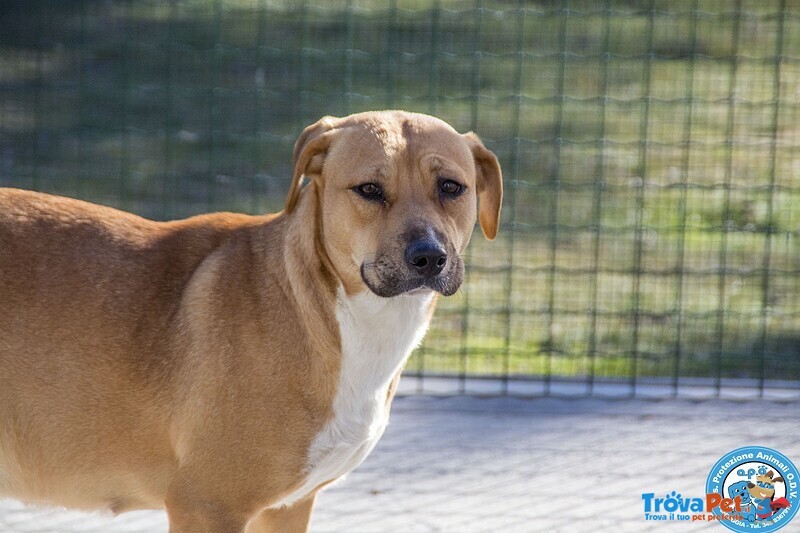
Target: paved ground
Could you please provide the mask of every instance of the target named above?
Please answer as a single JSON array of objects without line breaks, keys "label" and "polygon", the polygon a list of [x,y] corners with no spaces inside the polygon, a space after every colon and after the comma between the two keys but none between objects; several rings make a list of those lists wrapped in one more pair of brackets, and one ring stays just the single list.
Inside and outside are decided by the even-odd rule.
[{"label": "paved ground", "polygon": [[[650,491],[661,497],[674,490],[685,495],[702,496],[706,477],[714,463],[726,452],[737,447],[756,444],[775,448],[800,464],[800,416],[797,403],[710,401],[580,400],[455,397],[441,398],[414,396],[397,399],[390,426],[378,447],[362,466],[347,479],[320,495],[311,530],[316,532],[505,531],[728,531],[720,525],[645,522],[641,494]],[[8,500],[0,502],[0,532],[165,532],[167,528],[163,512],[130,513],[116,517],[30,508]]]}]

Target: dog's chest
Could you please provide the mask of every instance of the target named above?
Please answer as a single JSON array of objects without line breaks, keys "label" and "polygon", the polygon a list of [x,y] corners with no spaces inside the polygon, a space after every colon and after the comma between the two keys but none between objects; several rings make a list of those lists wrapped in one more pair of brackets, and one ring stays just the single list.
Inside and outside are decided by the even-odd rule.
[{"label": "dog's chest", "polygon": [[306,481],[300,489],[282,501],[281,505],[290,505],[306,495],[319,485],[342,477],[360,464],[373,448],[383,433],[388,420],[387,396],[390,383],[416,345],[421,341],[429,323],[432,294],[404,295],[385,300],[366,292],[353,297],[347,297],[340,290],[336,315],[339,323],[342,348],[342,358],[338,387],[333,406],[333,417],[313,440],[309,453]]}]

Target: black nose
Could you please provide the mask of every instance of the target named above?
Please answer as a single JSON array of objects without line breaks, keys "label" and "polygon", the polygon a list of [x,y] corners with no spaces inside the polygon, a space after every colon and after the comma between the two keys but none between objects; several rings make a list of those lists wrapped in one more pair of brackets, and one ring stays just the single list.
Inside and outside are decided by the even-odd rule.
[{"label": "black nose", "polygon": [[441,273],[447,262],[447,254],[440,244],[430,239],[421,239],[413,242],[408,246],[405,252],[405,258],[411,270],[425,277],[433,277]]}]

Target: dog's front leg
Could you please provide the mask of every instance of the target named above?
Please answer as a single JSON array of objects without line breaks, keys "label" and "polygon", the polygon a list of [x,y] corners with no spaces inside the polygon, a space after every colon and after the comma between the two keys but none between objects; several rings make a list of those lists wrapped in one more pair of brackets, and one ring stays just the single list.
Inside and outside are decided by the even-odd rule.
[{"label": "dog's front leg", "polygon": [[212,491],[205,491],[201,489],[202,485],[188,482],[174,482],[169,488],[165,502],[167,512],[169,520],[169,533],[244,533],[250,516],[234,504],[217,495]]},{"label": "dog's front leg", "polygon": [[296,503],[290,507],[285,507],[274,509],[267,509],[261,512],[250,521],[247,528],[247,533],[302,533],[307,531],[316,495],[312,495]]},{"label": "dog's front leg", "polygon": [[169,533],[216,533],[221,532],[244,533],[247,522],[247,517],[233,512],[214,502],[199,502],[195,501],[190,504],[182,504],[178,505],[174,502],[166,504],[169,520]]}]

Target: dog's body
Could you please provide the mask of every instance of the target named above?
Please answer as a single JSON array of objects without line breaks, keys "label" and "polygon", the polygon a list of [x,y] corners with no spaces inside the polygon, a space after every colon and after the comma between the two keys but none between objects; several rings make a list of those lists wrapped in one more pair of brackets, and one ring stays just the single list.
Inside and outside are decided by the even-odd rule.
[{"label": "dog's body", "polygon": [[[79,508],[106,508],[115,511],[167,507],[172,532],[297,530],[306,528],[316,491],[358,466],[382,434],[403,363],[425,333],[438,293],[452,294],[461,283],[464,268],[459,256],[469,241],[480,196],[480,223],[489,238],[496,234],[502,190],[498,161],[471,134],[461,135],[430,116],[385,111],[324,120],[306,129],[296,144],[294,180],[284,213],[268,216],[213,214],[164,224],[84,202],[11,189],[0,190],[0,495]],[[300,191],[304,175],[311,183]]]}]

